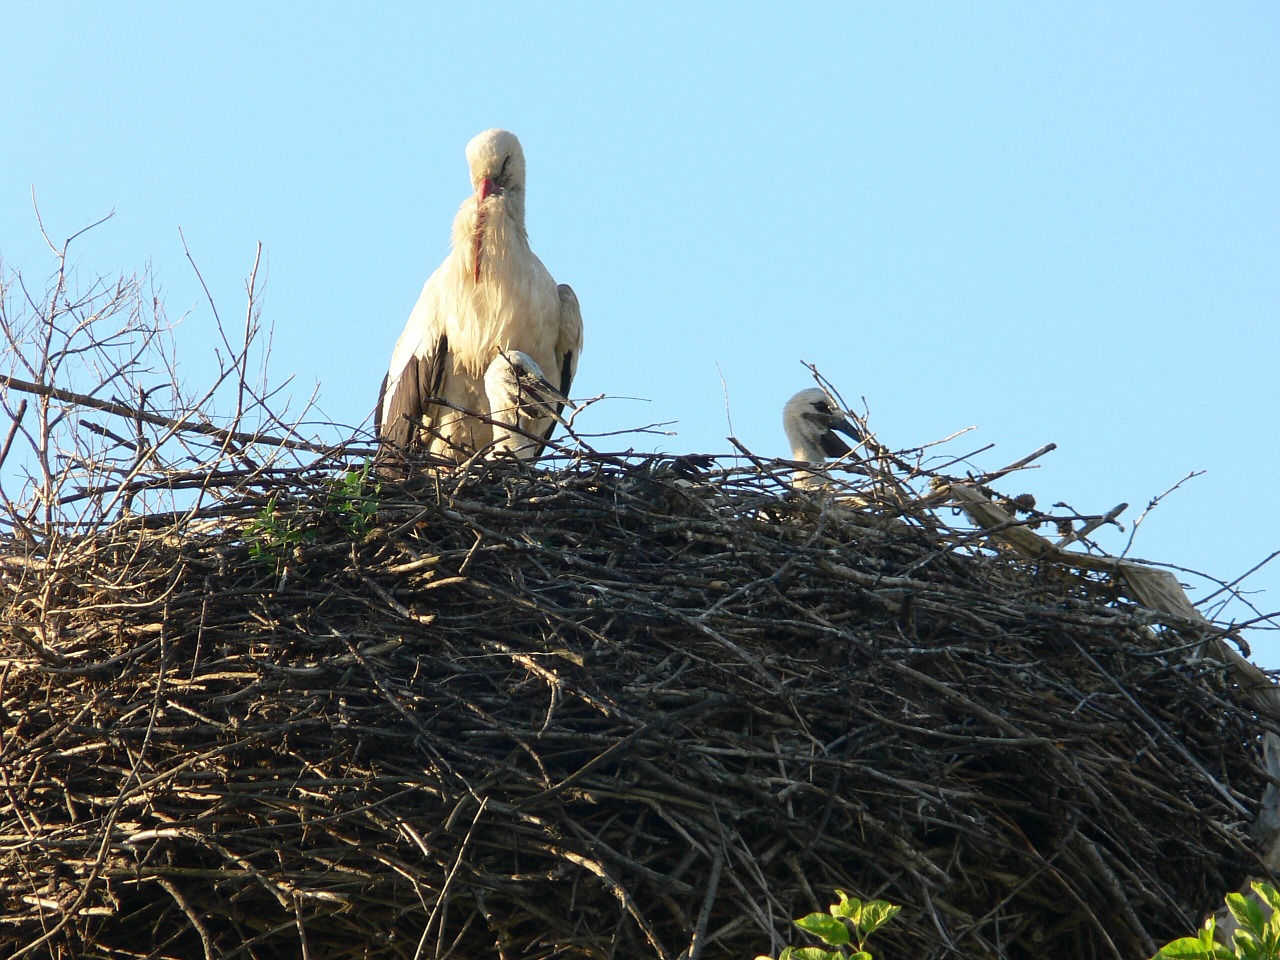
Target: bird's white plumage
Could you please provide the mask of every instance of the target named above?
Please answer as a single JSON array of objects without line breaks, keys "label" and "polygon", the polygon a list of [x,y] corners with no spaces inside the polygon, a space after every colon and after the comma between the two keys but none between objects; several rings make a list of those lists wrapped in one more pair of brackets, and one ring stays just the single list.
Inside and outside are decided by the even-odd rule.
[{"label": "bird's white plumage", "polygon": [[[836,429],[853,437],[857,437],[857,432],[828,394],[819,388],[810,388],[799,392],[788,400],[783,409],[783,423],[794,460],[810,463],[824,463],[827,459],[843,456],[851,452],[849,445],[835,435]],[[810,470],[797,470],[795,478],[797,485],[810,486],[823,480],[820,475]]]},{"label": "bird's white plumage", "polygon": [[544,445],[537,437],[546,437],[548,428],[554,423],[558,409],[569,401],[546,378],[536,362],[524,351],[500,352],[486,368],[484,382],[490,417],[495,423],[491,424],[493,439],[490,454],[508,453],[525,460],[536,458]]},{"label": "bird's white plumage", "polygon": [[[570,287],[557,284],[529,246],[525,225],[525,159],[517,137],[505,130],[489,130],[472,139],[466,151],[474,193],[463,202],[454,220],[450,253],[427,281],[395,348],[379,401],[376,425],[379,438],[392,446],[423,449],[459,460],[488,445],[493,439],[491,426],[459,411],[428,402],[434,395],[457,407],[486,414],[489,409],[483,377],[499,351],[526,353],[561,393],[567,394],[582,346],[582,321],[577,299]],[[554,425],[554,418],[545,419],[548,432]]]},{"label": "bird's white plumage", "polygon": [[792,456],[796,461],[817,462],[848,453],[850,449],[833,431],[841,430],[847,433],[853,430],[839,408],[822,389],[810,388],[799,392],[789,399],[783,409],[784,429],[791,447]]}]

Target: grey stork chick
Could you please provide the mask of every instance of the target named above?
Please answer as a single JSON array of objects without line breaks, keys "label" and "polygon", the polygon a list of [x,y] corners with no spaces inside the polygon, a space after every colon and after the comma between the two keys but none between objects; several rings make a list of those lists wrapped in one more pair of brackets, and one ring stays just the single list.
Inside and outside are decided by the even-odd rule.
[{"label": "grey stork chick", "polygon": [[539,456],[568,399],[546,379],[537,363],[527,354],[521,351],[502,352],[492,360],[485,372],[484,381],[490,419],[497,421],[492,427],[492,443],[489,454],[509,453],[522,460],[533,461]]},{"label": "grey stork chick", "polygon": [[[783,411],[783,423],[794,460],[817,464],[852,453],[852,448],[835,434],[838,430],[859,443],[864,439],[860,432],[847,418],[826,392],[818,388],[810,388],[797,393],[786,402]],[[794,480],[797,485],[807,487],[818,484],[824,479],[821,473],[808,470],[797,470]]]},{"label": "grey stork chick", "polygon": [[[464,200],[454,220],[450,253],[426,282],[395,348],[379,397],[374,426],[384,456],[394,451],[422,450],[460,462],[494,441],[492,426],[463,412],[488,410],[485,378],[489,366],[501,352],[521,351],[550,376],[560,395],[568,395],[582,346],[582,320],[577,298],[569,286],[556,283],[530,247],[525,226],[525,159],[519,140],[508,131],[493,129],[475,136],[466,148],[473,194]],[[556,423],[554,416],[540,419],[547,440]]]}]

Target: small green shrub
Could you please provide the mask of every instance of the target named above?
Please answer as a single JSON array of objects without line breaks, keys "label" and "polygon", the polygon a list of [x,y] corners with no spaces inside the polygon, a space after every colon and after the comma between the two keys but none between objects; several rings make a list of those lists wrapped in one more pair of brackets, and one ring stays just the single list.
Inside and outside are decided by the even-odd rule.
[{"label": "small green shrub", "polygon": [[[1236,893],[1228,894],[1225,899],[1228,909],[1237,925],[1230,947],[1215,941],[1217,920],[1211,916],[1195,937],[1186,937],[1175,940],[1158,951],[1153,960],[1280,960],[1280,893],[1270,884],[1256,881],[1251,885],[1256,898]],[[1270,914],[1264,914],[1262,902],[1270,908]]]},{"label": "small green shrub", "polygon": [[[840,902],[830,905],[828,913],[813,913],[794,921],[796,926],[823,941],[830,949],[819,947],[785,947],[777,960],[873,960],[872,954],[865,949],[865,942],[868,936],[894,916],[901,908],[885,901],[875,900],[864,902],[848,896],[844,891],[835,890]],[[756,960],[773,960],[767,957],[757,957]]]},{"label": "small green shrub", "polygon": [[[337,477],[326,481],[321,489],[323,498],[318,507],[319,514],[333,518],[349,536],[356,540],[363,539],[376,524],[379,506],[380,484],[372,477],[372,463],[367,458],[362,467],[345,471]],[[296,509],[280,510],[277,495],[273,496],[244,531],[251,561],[271,565],[280,573],[298,546],[317,539],[316,514],[313,509],[310,525],[304,525],[305,512]]]},{"label": "small green shrub", "polygon": [[380,484],[370,478],[373,463],[367,458],[360,469],[348,469],[337,479],[330,481],[328,497],[325,507],[326,512],[336,515],[344,528],[354,539],[361,539],[375,526],[379,506]]},{"label": "small green shrub", "polygon": [[277,497],[273,495],[251,524],[245,530],[245,540],[248,545],[250,559],[255,562],[272,565],[279,571],[297,546],[313,537],[312,533],[303,529],[298,523],[295,515],[278,511]]}]

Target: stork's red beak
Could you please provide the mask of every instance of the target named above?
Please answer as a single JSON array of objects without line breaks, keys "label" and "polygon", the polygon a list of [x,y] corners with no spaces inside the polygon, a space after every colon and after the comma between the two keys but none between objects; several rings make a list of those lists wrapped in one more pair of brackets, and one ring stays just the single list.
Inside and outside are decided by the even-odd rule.
[{"label": "stork's red beak", "polygon": [[499,192],[499,189],[491,178],[483,177],[479,189],[479,199],[482,201],[495,193]]}]

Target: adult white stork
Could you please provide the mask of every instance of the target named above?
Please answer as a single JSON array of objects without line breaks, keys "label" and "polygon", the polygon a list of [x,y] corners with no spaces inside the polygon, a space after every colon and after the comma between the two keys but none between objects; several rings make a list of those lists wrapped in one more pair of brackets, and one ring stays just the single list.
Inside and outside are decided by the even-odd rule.
[{"label": "adult white stork", "polygon": [[[422,450],[461,461],[494,441],[491,426],[454,408],[486,413],[491,410],[485,388],[485,373],[499,352],[526,354],[538,368],[549,372],[561,396],[569,393],[582,345],[582,319],[577,299],[570,286],[557,284],[529,246],[525,225],[525,158],[516,136],[495,128],[475,136],[465,148],[474,193],[463,202],[454,220],[450,253],[425,284],[396,347],[379,396],[374,428],[385,449]],[[548,440],[557,420],[550,413],[533,421],[531,432]]]},{"label": "adult white stork", "polygon": [[546,435],[537,428],[547,418],[556,419],[568,399],[548,381],[535,361],[523,351],[499,352],[486,369],[484,380],[490,418],[496,422],[491,425],[493,436],[491,453],[509,453],[523,460],[535,459],[540,453],[544,444],[533,438]]},{"label": "adult white stork", "polygon": [[[823,463],[829,458],[841,457],[853,451],[834,431],[839,431],[860,442],[863,438],[825,391],[818,388],[810,388],[799,392],[788,400],[783,409],[783,423],[794,460],[810,463]],[[795,479],[797,485],[808,486],[818,482],[823,478],[809,470],[798,470]]]}]

